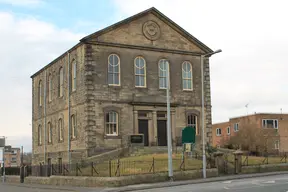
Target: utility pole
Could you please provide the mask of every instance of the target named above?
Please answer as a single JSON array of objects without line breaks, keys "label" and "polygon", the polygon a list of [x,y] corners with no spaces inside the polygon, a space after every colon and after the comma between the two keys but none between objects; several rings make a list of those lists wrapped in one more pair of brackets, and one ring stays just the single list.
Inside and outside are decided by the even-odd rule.
[{"label": "utility pole", "polygon": [[166,74],[166,79],[167,77],[166,84],[167,84],[166,87],[167,107],[167,130],[168,152],[168,163],[169,177],[172,182],[173,178],[173,173],[172,156],[172,141],[171,128],[171,124],[170,107],[170,77],[169,64],[167,60],[165,60]]},{"label": "utility pole", "polygon": [[213,52],[202,55],[200,55],[201,71],[201,88],[202,92],[201,96],[202,104],[201,114],[202,122],[202,151],[203,171],[203,178],[206,178],[206,153],[205,146],[206,148],[205,142],[206,138],[205,133],[205,114],[204,116],[205,111],[204,106],[205,108],[204,101],[205,103],[204,96],[204,58],[208,56],[218,53],[223,51],[220,49]]},{"label": "utility pole", "polygon": [[24,171],[23,158],[23,146],[21,146],[21,159],[20,174],[20,182],[23,183],[24,181],[24,173],[25,175]]}]

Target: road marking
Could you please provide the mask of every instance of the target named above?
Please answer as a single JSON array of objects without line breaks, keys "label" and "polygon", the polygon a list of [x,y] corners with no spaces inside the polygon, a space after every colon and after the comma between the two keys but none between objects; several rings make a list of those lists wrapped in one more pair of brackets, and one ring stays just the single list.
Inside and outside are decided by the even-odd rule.
[{"label": "road marking", "polygon": [[229,188],[228,187],[224,187],[224,189],[229,190]]},{"label": "road marking", "polygon": [[275,181],[274,181],[266,181],[262,183],[269,184],[275,183]]},{"label": "road marking", "polygon": [[232,181],[225,181],[222,183],[228,184],[232,183]]}]

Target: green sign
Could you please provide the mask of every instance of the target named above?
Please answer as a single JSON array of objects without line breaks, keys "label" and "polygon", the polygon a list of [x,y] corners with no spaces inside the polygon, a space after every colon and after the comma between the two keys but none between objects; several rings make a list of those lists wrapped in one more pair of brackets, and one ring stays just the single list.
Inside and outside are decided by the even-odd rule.
[{"label": "green sign", "polygon": [[187,126],[189,127],[184,127],[186,128],[182,129],[182,144],[189,143],[193,143],[193,144],[195,143],[195,139],[196,131],[195,126],[191,127],[193,126]]}]

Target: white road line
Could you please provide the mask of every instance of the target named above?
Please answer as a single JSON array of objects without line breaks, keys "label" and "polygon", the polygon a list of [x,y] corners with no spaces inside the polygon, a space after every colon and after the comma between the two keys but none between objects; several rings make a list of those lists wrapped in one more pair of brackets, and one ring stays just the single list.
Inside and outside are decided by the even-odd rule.
[{"label": "white road line", "polygon": [[224,189],[229,190],[229,188],[225,186]]},{"label": "white road line", "polygon": [[266,181],[264,182],[261,183],[270,184],[275,183],[275,181]]},{"label": "white road line", "polygon": [[223,182],[222,183],[228,184],[232,183],[232,181],[225,181]]}]

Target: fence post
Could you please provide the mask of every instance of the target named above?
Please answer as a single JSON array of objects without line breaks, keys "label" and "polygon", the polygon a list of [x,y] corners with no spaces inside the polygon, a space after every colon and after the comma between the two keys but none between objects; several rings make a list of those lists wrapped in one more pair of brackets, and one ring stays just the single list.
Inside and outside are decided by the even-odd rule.
[{"label": "fence post", "polygon": [[[76,176],[78,176],[78,163],[76,163]],[[71,166],[71,165],[70,164],[70,166]]]},{"label": "fence post", "polygon": [[121,175],[120,170],[121,170],[120,167],[120,159],[117,160],[117,164],[118,176],[120,176]]},{"label": "fence post", "polygon": [[94,170],[94,162],[91,162],[91,175],[92,177],[94,173],[93,168]]},{"label": "fence post", "polygon": [[152,163],[153,169],[152,167],[153,171],[153,175],[155,172],[155,160],[153,156],[153,165]]},{"label": "fence post", "polygon": [[109,177],[112,177],[112,172],[111,167],[112,169],[111,165],[112,167],[111,162],[111,160],[109,160]]}]

